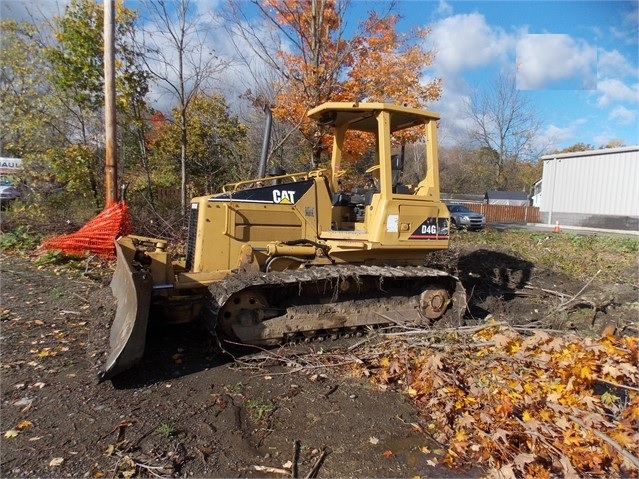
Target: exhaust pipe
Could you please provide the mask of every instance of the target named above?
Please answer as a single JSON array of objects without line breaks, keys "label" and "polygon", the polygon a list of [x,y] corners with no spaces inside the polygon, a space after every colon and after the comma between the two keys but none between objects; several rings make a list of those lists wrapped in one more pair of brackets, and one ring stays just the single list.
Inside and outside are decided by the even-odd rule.
[{"label": "exhaust pipe", "polygon": [[266,167],[268,155],[268,152],[270,141],[272,122],[272,113],[269,107],[265,104],[264,111],[266,114],[266,119],[263,142],[262,149],[259,166],[258,178],[264,178],[266,174]]}]

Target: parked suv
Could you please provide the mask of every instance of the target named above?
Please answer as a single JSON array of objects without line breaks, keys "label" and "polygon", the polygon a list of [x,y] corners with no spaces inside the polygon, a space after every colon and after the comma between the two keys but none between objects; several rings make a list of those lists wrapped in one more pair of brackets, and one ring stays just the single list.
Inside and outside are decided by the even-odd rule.
[{"label": "parked suv", "polygon": [[457,204],[447,204],[451,219],[451,226],[460,229],[479,230],[485,228],[486,224],[486,220],[484,215],[475,212],[465,206]]},{"label": "parked suv", "polygon": [[0,206],[3,210],[12,201],[16,199],[20,198],[21,194],[20,190],[14,186],[14,182],[8,177],[0,174]]}]

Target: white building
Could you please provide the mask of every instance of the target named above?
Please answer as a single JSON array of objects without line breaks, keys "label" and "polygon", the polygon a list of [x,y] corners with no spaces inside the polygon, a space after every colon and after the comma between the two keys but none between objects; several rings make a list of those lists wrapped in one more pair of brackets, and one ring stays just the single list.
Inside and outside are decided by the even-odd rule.
[{"label": "white building", "polygon": [[543,166],[542,179],[535,186],[533,192],[533,205],[539,206],[542,223],[552,225],[557,222],[561,225],[639,231],[639,145],[634,146],[548,155],[542,156]]}]

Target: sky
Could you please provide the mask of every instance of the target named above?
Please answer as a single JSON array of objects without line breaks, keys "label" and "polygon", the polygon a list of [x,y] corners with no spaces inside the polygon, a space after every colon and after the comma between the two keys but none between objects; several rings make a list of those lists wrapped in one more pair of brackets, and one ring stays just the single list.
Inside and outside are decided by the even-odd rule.
[{"label": "sky", "polygon": [[465,123],[459,116],[464,101],[474,90],[488,87],[500,73],[515,74],[518,89],[537,108],[543,127],[540,142],[561,149],[579,142],[600,147],[615,139],[620,139],[627,145],[639,145],[639,69],[638,60],[639,38],[638,29],[639,17],[637,1],[474,1],[402,2],[399,9],[411,13],[406,16],[405,23],[429,25],[432,30],[430,39],[437,54],[433,66],[434,76],[442,78],[444,90],[442,99],[432,107],[440,112],[451,136],[443,141],[456,141]]},{"label": "sky", "polygon": [[[500,74],[515,75],[517,87],[522,95],[534,106],[543,125],[537,141],[545,153],[580,143],[601,147],[617,139],[628,145],[639,145],[639,1],[592,0],[522,1],[418,0],[397,0],[394,11],[402,17],[397,27],[404,32],[421,26],[432,29],[424,47],[436,51],[434,63],[426,72],[424,80],[441,77],[444,91],[440,100],[427,106],[441,115],[440,142],[445,146],[454,146],[464,141],[467,124],[462,114],[464,102],[475,92],[488,88]],[[66,0],[0,0],[2,17],[21,15],[26,7],[59,13]],[[351,25],[364,19],[369,10],[383,8],[384,2],[353,0],[349,12]],[[231,51],[227,31],[211,35],[211,44],[219,55]],[[201,12],[215,9],[219,2],[212,0],[195,0]],[[128,8],[139,8],[139,1],[124,0]],[[240,72],[239,77],[249,78]]]}]

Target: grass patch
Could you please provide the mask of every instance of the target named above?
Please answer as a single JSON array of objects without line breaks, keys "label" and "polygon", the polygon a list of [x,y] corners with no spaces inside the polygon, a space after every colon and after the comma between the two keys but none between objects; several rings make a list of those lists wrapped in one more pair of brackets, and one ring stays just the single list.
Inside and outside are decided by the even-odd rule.
[{"label": "grass patch", "polygon": [[34,249],[39,245],[42,238],[41,235],[34,233],[29,226],[19,226],[11,231],[9,231],[0,235],[0,249],[5,252],[8,251],[27,252]]},{"label": "grass patch", "polygon": [[172,425],[168,423],[161,423],[157,430],[159,435],[164,438],[169,438],[175,436],[177,433],[177,429]]},{"label": "grass patch", "polygon": [[597,234],[581,235],[570,233],[552,233],[521,231],[500,231],[488,229],[483,232],[474,234],[454,235],[452,244],[461,246],[482,245],[501,246],[515,253],[526,260],[553,270],[562,272],[576,279],[588,280],[598,273],[598,280],[609,282],[636,283],[637,257],[639,250],[639,239],[622,236]]},{"label": "grass patch", "polygon": [[246,401],[245,406],[254,421],[258,422],[267,417],[271,413],[275,410],[275,403],[268,400],[262,399],[250,399]]},{"label": "grass patch", "polygon": [[241,395],[244,391],[245,387],[244,386],[241,382],[238,382],[238,383],[230,385],[225,385],[224,387],[227,392],[232,395]]}]

